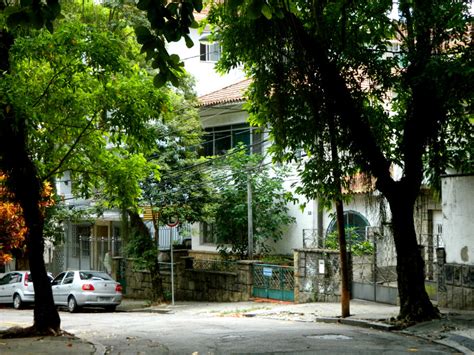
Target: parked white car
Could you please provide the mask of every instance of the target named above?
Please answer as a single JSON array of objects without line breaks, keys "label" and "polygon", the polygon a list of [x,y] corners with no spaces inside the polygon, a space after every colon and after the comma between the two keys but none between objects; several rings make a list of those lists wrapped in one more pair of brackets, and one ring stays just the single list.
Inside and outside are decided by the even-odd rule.
[{"label": "parked white car", "polygon": [[105,272],[89,270],[75,270],[73,271],[65,271],[59,274],[52,282],[52,289],[55,305],[60,306],[66,306],[71,313],[75,312],[82,307],[101,307],[113,312],[121,302],[122,298],[122,286],[114,280]]},{"label": "parked white car", "polygon": [[[33,280],[29,271],[12,271],[4,274],[0,279],[0,303],[14,304],[13,305],[15,309],[20,309],[26,304],[33,304],[35,299],[34,295]],[[48,272],[48,276],[52,279],[52,275]]]}]

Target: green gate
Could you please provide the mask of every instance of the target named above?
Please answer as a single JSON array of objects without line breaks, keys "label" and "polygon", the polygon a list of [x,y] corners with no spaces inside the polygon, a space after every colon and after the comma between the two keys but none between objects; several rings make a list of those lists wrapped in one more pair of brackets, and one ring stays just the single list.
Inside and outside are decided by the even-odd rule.
[{"label": "green gate", "polygon": [[253,296],[256,297],[274,299],[288,301],[294,301],[294,269],[293,267],[264,264],[253,264]]}]

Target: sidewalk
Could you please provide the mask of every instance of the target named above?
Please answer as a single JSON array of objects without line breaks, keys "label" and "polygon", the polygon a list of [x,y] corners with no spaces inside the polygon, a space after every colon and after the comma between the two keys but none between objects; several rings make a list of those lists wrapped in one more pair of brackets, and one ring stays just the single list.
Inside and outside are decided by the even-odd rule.
[{"label": "sidewalk", "polygon": [[[341,310],[340,303],[317,303],[297,304],[285,302],[271,302],[258,299],[247,302],[225,303],[189,302],[177,302],[173,305],[169,304],[151,307],[147,301],[125,299],[116,311],[126,312],[178,313],[184,315],[197,316],[206,314],[218,317],[263,317],[275,319],[308,322],[331,322],[364,327],[369,327],[386,331],[398,331],[388,321],[392,318],[397,316],[399,308],[396,306],[351,299],[351,316],[343,319],[339,317]],[[449,346],[462,354],[474,354],[474,311],[458,311],[442,310],[443,317],[439,320],[417,324],[400,331],[406,334],[420,337]],[[36,338],[0,339],[0,354],[16,354],[20,352],[24,354],[43,354],[62,353],[91,354],[98,353],[92,344],[75,337],[34,337]]]}]

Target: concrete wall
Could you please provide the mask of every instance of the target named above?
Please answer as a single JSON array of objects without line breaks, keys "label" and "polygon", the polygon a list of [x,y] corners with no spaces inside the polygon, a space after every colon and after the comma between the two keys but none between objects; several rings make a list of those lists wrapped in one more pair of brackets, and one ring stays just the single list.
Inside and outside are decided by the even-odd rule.
[{"label": "concrete wall", "polygon": [[450,175],[442,178],[442,199],[443,221],[443,237],[446,248],[446,262],[449,263],[465,265],[474,265],[474,175]]}]

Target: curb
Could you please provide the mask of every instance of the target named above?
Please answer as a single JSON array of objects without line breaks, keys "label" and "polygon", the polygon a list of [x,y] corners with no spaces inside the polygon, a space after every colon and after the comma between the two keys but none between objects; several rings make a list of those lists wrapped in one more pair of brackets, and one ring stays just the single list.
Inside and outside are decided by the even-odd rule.
[{"label": "curb", "polygon": [[398,330],[401,328],[398,326],[385,323],[362,319],[341,318],[337,317],[317,317],[315,322],[328,323],[336,323],[341,324],[361,327],[368,328],[385,331],[393,331]]},{"label": "curb", "polygon": [[445,338],[438,339],[428,336],[419,334],[415,334],[405,330],[401,330],[400,333],[407,335],[413,336],[449,347],[462,354],[473,354],[473,350],[461,344],[466,341],[473,342],[473,340],[469,338],[463,336],[457,335],[452,335]]}]

